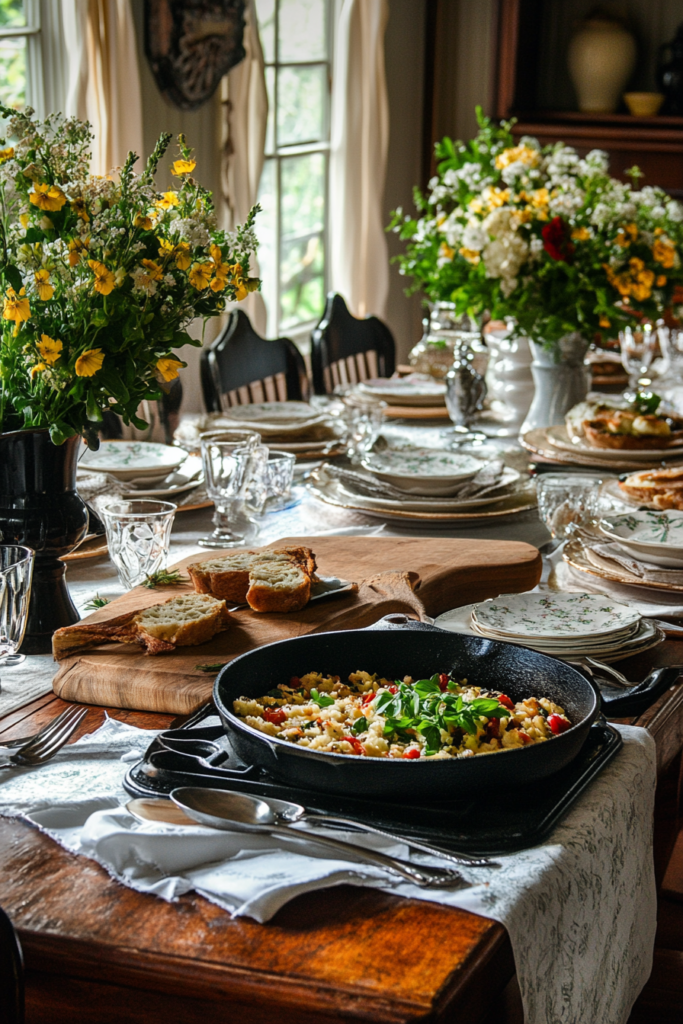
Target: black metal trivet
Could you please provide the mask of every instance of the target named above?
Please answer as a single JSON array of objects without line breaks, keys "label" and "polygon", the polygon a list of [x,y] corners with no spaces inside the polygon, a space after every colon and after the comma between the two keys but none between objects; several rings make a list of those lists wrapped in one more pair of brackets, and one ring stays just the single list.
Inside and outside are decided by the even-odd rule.
[{"label": "black metal trivet", "polygon": [[529,786],[506,790],[456,795],[439,802],[420,805],[398,801],[365,799],[360,795],[345,797],[280,784],[262,770],[242,764],[229,748],[221,725],[202,727],[200,721],[216,711],[209,706],[182,728],[158,735],[141,759],[128,772],[123,783],[126,791],[135,797],[166,797],[174,788],[191,785],[235,790],[293,801],[312,812],[339,815],[448,848],[453,851],[481,855],[498,855],[538,845],[546,838],[584,790],[620,749],[622,742],[619,732],[602,719],[593,725],[581,753],[570,765],[550,778]]}]

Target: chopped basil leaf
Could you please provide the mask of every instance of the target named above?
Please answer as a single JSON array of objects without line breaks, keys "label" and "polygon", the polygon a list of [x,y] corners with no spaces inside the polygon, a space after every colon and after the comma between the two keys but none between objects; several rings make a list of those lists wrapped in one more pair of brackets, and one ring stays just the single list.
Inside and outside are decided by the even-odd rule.
[{"label": "chopped basil leaf", "polygon": [[351,731],[356,735],[367,731],[368,727],[368,722],[366,716],[362,716],[356,719],[351,728]]},{"label": "chopped basil leaf", "polygon": [[316,688],[311,688],[310,695],[311,699],[321,708],[332,706],[335,702],[334,698],[324,694],[320,694]]}]

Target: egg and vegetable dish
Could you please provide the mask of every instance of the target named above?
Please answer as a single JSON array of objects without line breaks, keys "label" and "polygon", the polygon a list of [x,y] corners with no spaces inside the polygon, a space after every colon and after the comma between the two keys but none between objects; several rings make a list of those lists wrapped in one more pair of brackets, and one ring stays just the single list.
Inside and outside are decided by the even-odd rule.
[{"label": "egg and vegetable dish", "polygon": [[516,704],[504,693],[474,686],[443,673],[415,681],[409,676],[398,682],[362,671],[351,673],[345,683],[337,676],[310,673],[290,680],[259,698],[241,698],[234,701],[234,713],[252,727],[264,733],[317,751],[372,757],[419,759],[424,757],[441,759],[469,757],[544,742],[572,727],[563,709],[546,698],[530,697]]}]

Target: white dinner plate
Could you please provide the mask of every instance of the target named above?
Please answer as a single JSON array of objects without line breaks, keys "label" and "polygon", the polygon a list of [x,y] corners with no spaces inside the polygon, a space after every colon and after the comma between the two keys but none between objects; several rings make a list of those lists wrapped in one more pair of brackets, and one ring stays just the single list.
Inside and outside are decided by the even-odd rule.
[{"label": "white dinner plate", "polygon": [[467,509],[482,507],[495,504],[509,497],[512,488],[520,478],[520,473],[510,468],[506,468],[501,479],[500,487],[495,493],[476,498],[460,499],[456,496],[450,497],[420,497],[406,494],[406,498],[381,498],[362,495],[352,489],[352,485],[338,481],[340,489],[348,496],[349,501],[360,499],[378,510],[398,510],[422,512],[438,511],[445,512],[456,512]]},{"label": "white dinner plate", "polygon": [[86,449],[79,461],[79,468],[91,472],[107,473],[123,481],[146,475],[166,475],[179,466],[187,458],[187,453],[181,448],[154,442],[114,440],[102,441],[97,451]]},{"label": "white dinner plate", "polygon": [[676,510],[648,511],[633,511],[620,515],[608,516],[602,519],[599,524],[600,532],[625,552],[635,558],[670,568],[683,568],[683,512]]},{"label": "white dinner plate", "polygon": [[438,381],[388,378],[373,378],[358,385],[358,390],[363,393],[388,402],[393,405],[424,406],[444,406],[447,385]]},{"label": "white dinner plate", "polygon": [[625,629],[639,621],[641,617],[639,612],[602,595],[587,593],[558,593],[545,592],[502,595],[497,598],[483,602],[475,607],[472,618],[486,631],[493,631],[502,636],[540,640],[586,637],[601,638]]},{"label": "white dinner plate", "polygon": [[682,457],[683,449],[680,444],[660,449],[617,449],[603,448],[591,445],[584,437],[569,438],[566,426],[549,426],[546,431],[547,440],[553,446],[568,452],[578,452],[586,455],[597,456],[608,462],[630,460],[641,462],[656,462],[674,456]]},{"label": "white dinner plate", "polygon": [[485,466],[485,462],[470,455],[446,449],[442,450],[427,448],[402,448],[369,453],[361,459],[362,466],[380,480],[385,481],[400,490],[412,495],[431,496],[451,496],[463,483],[472,479]]}]

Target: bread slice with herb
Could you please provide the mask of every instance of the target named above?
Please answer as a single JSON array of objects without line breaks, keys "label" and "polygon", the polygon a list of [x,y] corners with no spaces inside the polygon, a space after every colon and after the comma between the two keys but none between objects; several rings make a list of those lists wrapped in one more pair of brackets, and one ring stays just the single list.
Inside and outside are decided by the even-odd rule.
[{"label": "bread slice with herb", "polygon": [[59,661],[84,649],[108,642],[135,643],[145,648],[147,654],[154,655],[171,651],[178,646],[192,646],[204,643],[229,626],[230,617],[224,601],[203,594],[183,594],[156,605],[99,623],[81,623],[57,630],[53,637],[53,653],[55,660]]},{"label": "bread slice with herb", "polygon": [[[207,594],[238,604],[248,603],[254,611],[283,611],[300,610],[310,598],[310,584],[315,578],[316,563],[314,554],[308,547],[239,552],[188,566],[188,571],[196,592]],[[267,577],[258,576],[267,580],[276,570],[280,571],[280,585],[266,598],[260,585],[254,588],[255,573],[262,571],[265,566],[273,567]],[[291,591],[287,590],[284,580],[290,580]],[[308,586],[296,573],[300,573],[308,582]],[[288,570],[296,570],[295,574],[288,574]]]}]

